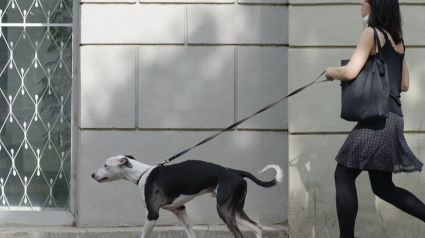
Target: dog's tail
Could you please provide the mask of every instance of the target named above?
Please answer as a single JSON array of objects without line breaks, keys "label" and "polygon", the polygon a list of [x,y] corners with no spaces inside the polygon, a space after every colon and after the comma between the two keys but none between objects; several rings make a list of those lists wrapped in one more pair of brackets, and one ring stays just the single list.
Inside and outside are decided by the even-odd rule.
[{"label": "dog's tail", "polygon": [[280,166],[272,164],[267,166],[262,170],[258,173],[262,173],[269,169],[273,169],[276,171],[276,175],[274,179],[270,181],[262,181],[260,180],[250,173],[245,171],[239,171],[241,170],[236,171],[243,177],[246,177],[250,179],[255,183],[260,186],[265,187],[271,187],[282,181],[283,177],[283,172]]}]

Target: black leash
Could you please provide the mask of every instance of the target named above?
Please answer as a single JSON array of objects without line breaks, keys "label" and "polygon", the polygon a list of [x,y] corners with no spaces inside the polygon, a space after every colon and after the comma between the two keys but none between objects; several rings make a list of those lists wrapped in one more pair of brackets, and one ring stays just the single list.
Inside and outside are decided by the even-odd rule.
[{"label": "black leash", "polygon": [[289,94],[285,97],[275,102],[268,105],[252,115],[241,120],[235,123],[223,130],[205,139],[194,146],[183,151],[169,158],[158,164],[158,166],[162,166],[167,163],[168,163],[181,156],[193,149],[213,139],[219,135],[224,132],[232,129],[236,127],[252,117],[265,111],[273,107],[278,104],[282,101],[302,91],[311,85],[327,81],[326,79],[318,82],[315,82],[322,76],[323,76],[326,71],[323,71],[315,80],[308,84],[296,90]]}]

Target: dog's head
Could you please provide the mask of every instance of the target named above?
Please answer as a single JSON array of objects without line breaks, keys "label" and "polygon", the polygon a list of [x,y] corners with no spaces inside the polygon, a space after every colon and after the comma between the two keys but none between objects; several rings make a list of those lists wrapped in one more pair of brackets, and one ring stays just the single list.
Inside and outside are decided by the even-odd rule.
[{"label": "dog's head", "polygon": [[133,168],[133,167],[130,160],[134,160],[134,157],[129,155],[119,155],[110,158],[106,160],[105,165],[101,168],[99,169],[90,176],[100,183],[105,182],[110,182],[112,181],[126,178],[125,175],[128,174],[128,170]]}]

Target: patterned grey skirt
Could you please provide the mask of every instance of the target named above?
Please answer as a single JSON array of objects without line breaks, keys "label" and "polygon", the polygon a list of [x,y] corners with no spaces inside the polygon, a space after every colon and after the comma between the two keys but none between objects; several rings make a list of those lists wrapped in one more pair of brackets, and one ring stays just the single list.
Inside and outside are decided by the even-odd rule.
[{"label": "patterned grey skirt", "polygon": [[403,133],[404,127],[403,117],[390,112],[388,117],[379,121],[367,122],[359,122],[350,133],[340,150],[336,158],[337,162],[351,168],[358,168],[364,170],[381,170],[396,173],[421,171],[423,165],[413,153],[407,144]]}]

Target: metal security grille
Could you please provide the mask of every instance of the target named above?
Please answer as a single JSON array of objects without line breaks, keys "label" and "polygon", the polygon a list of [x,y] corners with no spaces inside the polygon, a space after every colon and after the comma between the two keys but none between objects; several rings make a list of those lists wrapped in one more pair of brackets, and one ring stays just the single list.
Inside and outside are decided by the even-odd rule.
[{"label": "metal security grille", "polygon": [[71,117],[72,73],[72,0],[0,0],[0,7],[0,188],[0,210],[24,210],[31,211],[68,209],[70,205],[71,153]]}]

